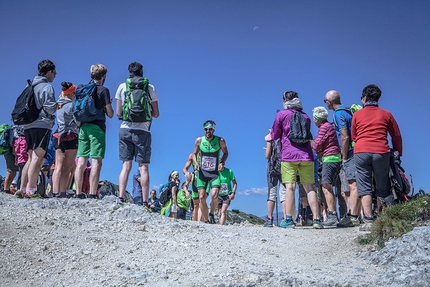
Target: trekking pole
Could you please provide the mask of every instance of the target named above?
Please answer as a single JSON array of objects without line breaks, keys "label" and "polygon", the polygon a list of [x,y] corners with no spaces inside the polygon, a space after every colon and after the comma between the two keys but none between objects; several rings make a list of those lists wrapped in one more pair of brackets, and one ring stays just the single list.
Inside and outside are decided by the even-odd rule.
[{"label": "trekking pole", "polygon": [[412,176],[412,174],[409,174],[411,181],[412,191],[411,198],[414,194],[414,186]]},{"label": "trekking pole", "polygon": [[279,184],[278,187],[275,197],[275,203],[276,219],[276,226],[279,226],[278,215],[278,201],[277,201],[279,189]]}]

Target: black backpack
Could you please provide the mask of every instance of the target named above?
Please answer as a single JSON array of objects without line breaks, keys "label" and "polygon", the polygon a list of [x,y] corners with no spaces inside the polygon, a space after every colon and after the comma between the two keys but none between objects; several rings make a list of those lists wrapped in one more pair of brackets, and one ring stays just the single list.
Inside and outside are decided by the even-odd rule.
[{"label": "black backpack", "polygon": [[172,195],[170,187],[170,182],[163,185],[159,188],[159,201],[162,206],[166,204],[172,197]]},{"label": "black backpack", "polygon": [[150,95],[148,86],[149,82],[147,78],[137,77],[133,77],[126,80],[126,89],[125,96],[123,104],[123,113],[122,117],[124,121],[137,122],[146,122],[152,120],[151,113],[152,110],[151,101],[152,100]]},{"label": "black backpack", "polygon": [[22,125],[29,124],[37,120],[39,116],[42,109],[37,107],[35,99],[34,87],[38,84],[34,85],[33,86],[31,80],[27,80],[28,85],[23,91],[17,99],[15,106],[11,114],[13,121],[15,125]]},{"label": "black backpack", "polygon": [[279,140],[274,140],[272,143],[272,150],[271,155],[269,161],[269,174],[271,177],[280,176],[281,174],[281,164],[280,145],[280,140],[278,139]]},{"label": "black backpack", "polygon": [[300,145],[300,146],[305,144],[312,140],[312,135],[310,130],[310,126],[300,111],[294,111],[294,113],[290,121],[290,132],[288,137],[293,144]]}]

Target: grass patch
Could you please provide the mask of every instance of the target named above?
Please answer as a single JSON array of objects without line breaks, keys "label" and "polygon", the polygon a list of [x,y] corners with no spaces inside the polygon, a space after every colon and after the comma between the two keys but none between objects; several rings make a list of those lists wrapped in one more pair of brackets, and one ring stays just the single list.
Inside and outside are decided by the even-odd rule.
[{"label": "grass patch", "polygon": [[379,247],[381,248],[385,247],[385,243],[392,238],[397,238],[412,230],[416,226],[426,225],[430,220],[430,195],[424,195],[412,200],[405,204],[394,205],[389,207],[374,221],[371,232],[359,238],[359,244],[371,244],[376,242]]}]

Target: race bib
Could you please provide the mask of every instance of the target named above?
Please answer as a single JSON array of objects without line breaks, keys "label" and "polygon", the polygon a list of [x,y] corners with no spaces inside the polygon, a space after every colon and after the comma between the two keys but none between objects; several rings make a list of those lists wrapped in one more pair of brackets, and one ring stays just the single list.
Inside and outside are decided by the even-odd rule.
[{"label": "race bib", "polygon": [[201,168],[206,171],[214,171],[216,170],[216,166],[217,158],[215,157],[207,156],[203,156],[202,159],[202,164]]},{"label": "race bib", "polygon": [[218,193],[222,194],[226,194],[227,196],[228,192],[228,187],[226,183],[221,183],[220,190],[221,191]]}]

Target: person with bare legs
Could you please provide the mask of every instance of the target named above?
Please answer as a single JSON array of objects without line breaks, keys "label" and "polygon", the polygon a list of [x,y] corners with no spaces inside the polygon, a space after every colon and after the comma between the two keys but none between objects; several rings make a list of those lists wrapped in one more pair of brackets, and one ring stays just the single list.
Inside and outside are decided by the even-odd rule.
[{"label": "person with bare legs", "polygon": [[[149,183],[149,166],[151,154],[151,134],[150,129],[153,118],[158,118],[159,114],[158,103],[158,96],[153,85],[148,83],[148,79],[143,77],[143,65],[137,62],[133,62],[128,66],[129,76],[125,83],[120,84],[117,90],[115,98],[117,101],[116,113],[118,118],[122,120],[119,133],[119,158],[122,162],[122,169],[119,176],[119,197],[122,202],[125,202],[124,195],[132,165],[132,159],[136,161],[139,167],[140,177],[140,182],[142,189],[142,205],[149,211],[151,210],[148,203]],[[147,103],[147,104],[134,106],[132,102]]]},{"label": "person with bare legs", "polygon": [[45,159],[51,135],[51,129],[54,123],[54,119],[53,115],[57,108],[54,90],[50,83],[55,79],[57,73],[56,68],[53,62],[49,60],[42,60],[38,66],[38,76],[35,77],[32,83],[34,87],[35,99],[37,105],[41,110],[38,119],[35,121],[24,125],[24,133],[27,145],[28,159],[22,171],[21,186],[17,192],[20,196],[24,194],[29,198],[41,198],[41,195],[37,193],[37,179],[42,165]]},{"label": "person with bare legs", "polygon": [[338,139],[341,152],[343,170],[345,174],[345,177],[341,176],[341,180],[346,179],[349,186],[349,194],[345,192],[347,199],[344,201],[348,202],[349,208],[347,215],[341,219],[337,225],[337,227],[352,227],[360,225],[359,216],[360,213],[358,195],[355,174],[356,169],[354,159],[354,144],[351,136],[352,114],[346,107],[341,104],[340,94],[335,90],[331,90],[326,93],[324,101],[326,104],[328,109],[334,111],[333,122]]},{"label": "person with bare legs", "polygon": [[89,182],[90,184],[90,189],[88,197],[94,199],[98,199],[98,186],[100,177],[100,173],[102,166],[102,162],[105,155],[106,145],[106,115],[110,118],[112,118],[114,114],[112,107],[112,101],[109,90],[103,86],[106,80],[107,68],[101,64],[93,64],[90,69],[91,80],[96,84],[96,97],[94,98],[95,106],[97,110],[96,119],[92,121],[83,123],[81,124],[78,140],[78,150],[77,154],[78,158],[78,163],[75,172],[76,193],[75,197],[82,199],[86,197],[82,190],[84,172],[89,158],[91,158],[91,170]]},{"label": "person with bare legs", "polygon": [[309,204],[312,210],[313,216],[313,228],[318,229],[324,228],[319,218],[320,211],[319,204],[315,190],[314,181],[314,157],[309,138],[295,138],[305,135],[292,135],[290,125],[293,118],[304,118],[300,121],[305,121],[306,129],[305,133],[310,134],[310,117],[304,113],[302,104],[297,92],[291,91],[286,91],[283,95],[283,104],[285,109],[278,112],[275,118],[271,131],[271,137],[275,140],[280,139],[282,148],[281,151],[281,171],[282,181],[286,187],[286,198],[285,202],[286,210],[286,227],[295,228],[295,223],[293,220],[293,214],[295,214],[295,201],[296,179],[296,173],[299,172],[302,184],[307,194]]},{"label": "person with bare legs", "polygon": [[57,113],[58,139],[53,138],[53,145],[55,148],[55,168],[53,176],[53,197],[66,198],[66,191],[70,186],[70,174],[75,170],[75,158],[77,153],[79,129],[78,124],[79,124],[75,119],[73,113],[73,105],[74,93],[76,89],[75,85],[69,82],[61,82],[62,90],[57,104],[58,108]]},{"label": "person with bare legs", "polygon": [[[197,187],[199,195],[200,204],[199,204],[202,215],[202,221],[214,224],[215,222],[214,213],[217,206],[220,183],[219,176],[219,171],[223,170],[226,161],[228,157],[228,150],[224,138],[214,135],[215,127],[215,122],[211,120],[206,120],[203,125],[205,133],[205,136],[197,138],[194,145],[193,160],[195,169],[198,171],[197,183]],[[206,201],[207,197],[206,188],[211,188],[211,199],[209,216],[208,220],[208,209]],[[223,153],[220,159],[220,151],[224,152]]]}]

